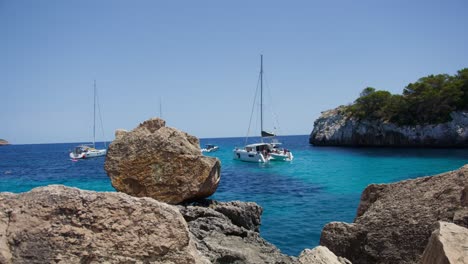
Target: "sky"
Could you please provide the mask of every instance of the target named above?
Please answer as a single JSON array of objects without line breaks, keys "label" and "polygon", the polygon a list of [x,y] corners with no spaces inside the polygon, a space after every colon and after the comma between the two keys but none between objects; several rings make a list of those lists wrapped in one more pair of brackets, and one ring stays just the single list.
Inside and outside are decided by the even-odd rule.
[{"label": "sky", "polygon": [[[458,70],[468,67],[468,0],[435,1],[431,0],[301,1],[134,1],[0,0],[0,137],[14,144],[88,142],[92,140],[93,116],[93,83],[96,79],[103,129],[97,129],[97,141],[112,140],[116,129],[132,129],[148,118],[161,116],[170,125],[200,138],[241,137],[246,136],[253,105],[256,113],[259,103],[253,103],[260,69],[260,54],[264,55],[265,89],[265,116],[274,116],[265,120],[265,128],[275,121],[280,135],[307,135],[312,131],[314,122],[322,111],[353,102],[364,88],[369,86],[399,94],[407,84],[430,74],[455,74]],[[252,122],[250,135],[260,134],[257,122]]]}]

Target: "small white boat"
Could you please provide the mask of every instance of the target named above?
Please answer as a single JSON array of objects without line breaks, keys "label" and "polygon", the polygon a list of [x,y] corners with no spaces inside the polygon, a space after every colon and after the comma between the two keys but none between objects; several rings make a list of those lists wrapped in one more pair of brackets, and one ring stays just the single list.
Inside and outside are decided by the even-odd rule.
[{"label": "small white boat", "polygon": [[205,148],[201,149],[202,152],[214,152],[218,150],[220,148],[216,145],[211,144],[207,144],[206,143]]},{"label": "small white boat", "polygon": [[70,158],[75,159],[84,159],[89,158],[102,156],[106,155],[107,150],[105,149],[95,149],[94,147],[86,145],[82,145],[75,147],[73,151],[71,152],[70,153]]},{"label": "small white boat", "polygon": [[[261,143],[249,144],[242,148],[238,148],[236,147],[233,151],[233,159],[238,160],[249,162],[253,162],[264,163],[271,161],[292,161],[294,157],[291,151],[278,147],[282,144],[275,139],[275,134],[263,130],[263,57],[261,54],[260,81],[260,113],[261,135]],[[271,142],[264,142],[264,139],[267,139]]]},{"label": "small white boat", "polygon": [[[95,144],[95,124],[96,114],[95,116],[96,110],[96,81],[94,81],[94,114],[93,119],[94,123],[93,128],[93,144],[91,145],[80,145],[76,147],[75,147],[73,151],[69,153],[70,158],[74,160],[79,159],[83,159],[102,156],[106,155],[107,151],[106,149],[96,149]],[[101,123],[102,125],[102,121],[101,119]]]}]

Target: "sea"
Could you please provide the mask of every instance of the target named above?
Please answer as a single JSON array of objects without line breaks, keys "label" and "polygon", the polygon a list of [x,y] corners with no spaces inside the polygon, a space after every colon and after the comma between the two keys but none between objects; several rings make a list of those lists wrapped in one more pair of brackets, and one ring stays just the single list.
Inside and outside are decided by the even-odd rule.
[{"label": "sea", "polygon": [[[220,159],[222,165],[221,172],[221,179],[217,192],[209,198],[221,201],[253,201],[264,208],[260,232],[261,236],[279,248],[283,253],[296,256],[305,248],[313,248],[319,244],[321,231],[324,225],[332,221],[352,222],[355,217],[361,194],[367,185],[375,183],[388,183],[455,170],[468,163],[468,149],[429,149],[318,147],[308,144],[308,135],[278,137],[284,147],[292,151],[295,159],[291,162],[273,162],[266,164],[248,163],[232,159],[232,149],[245,145],[245,138],[216,138],[199,140],[201,147],[208,143],[220,146],[219,151],[203,154]],[[96,191],[115,191],[104,169],[105,157],[74,161],[69,158],[68,152],[79,143],[10,145],[0,147],[0,192],[23,193],[37,187],[52,184],[58,184]],[[250,138],[248,143],[258,142],[258,138]]]}]

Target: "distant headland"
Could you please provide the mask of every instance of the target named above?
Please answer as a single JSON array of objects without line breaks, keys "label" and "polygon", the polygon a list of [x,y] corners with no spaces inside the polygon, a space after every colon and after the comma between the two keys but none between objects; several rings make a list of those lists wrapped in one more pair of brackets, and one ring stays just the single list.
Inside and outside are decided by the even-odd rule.
[{"label": "distant headland", "polygon": [[7,145],[11,144],[7,141],[3,139],[0,139],[0,146]]},{"label": "distant headland", "polygon": [[321,116],[314,122],[314,128],[309,139],[310,143],[319,146],[346,146],[359,147],[363,146],[382,147],[468,147],[468,68],[464,68],[455,75],[439,74],[420,78],[417,82],[408,84],[401,95],[369,87],[365,88],[353,104],[338,107],[334,109],[322,112]]}]

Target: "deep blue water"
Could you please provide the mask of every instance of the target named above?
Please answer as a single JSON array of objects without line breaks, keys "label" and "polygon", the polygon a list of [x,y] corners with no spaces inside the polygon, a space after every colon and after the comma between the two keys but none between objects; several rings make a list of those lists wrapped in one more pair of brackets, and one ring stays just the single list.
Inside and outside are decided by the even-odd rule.
[{"label": "deep blue water", "polygon": [[[321,230],[325,224],[331,221],[353,222],[362,190],[370,183],[385,183],[434,174],[456,169],[468,162],[468,149],[399,149],[315,147],[308,144],[308,136],[289,136],[279,138],[293,153],[295,157],[294,162],[262,164],[246,163],[232,159],[232,149],[236,146],[244,146],[244,138],[201,139],[201,145],[212,143],[221,146],[219,151],[207,154],[219,158],[222,164],[221,181],[217,191],[212,198],[222,201],[240,200],[257,202],[265,209],[262,218],[261,235],[288,255],[297,255],[305,248],[311,248],[319,244]],[[59,144],[15,145],[0,147],[0,191],[17,192],[28,191],[34,187],[52,184],[62,184],[88,190],[105,191],[114,191],[103,168],[105,157],[72,162],[67,154],[77,143]]]}]

